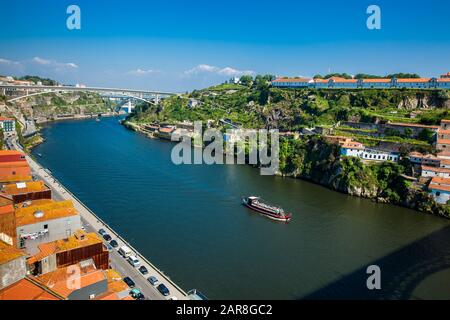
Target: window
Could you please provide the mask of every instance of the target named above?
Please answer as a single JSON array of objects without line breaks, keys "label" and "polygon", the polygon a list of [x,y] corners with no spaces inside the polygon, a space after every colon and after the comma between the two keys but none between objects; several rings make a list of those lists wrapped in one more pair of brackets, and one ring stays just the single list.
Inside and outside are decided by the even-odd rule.
[{"label": "window", "polygon": [[48,229],[48,224],[45,224],[44,227],[44,229]]},{"label": "window", "polygon": [[436,197],[437,195],[439,197],[441,194],[438,190],[436,193]]}]

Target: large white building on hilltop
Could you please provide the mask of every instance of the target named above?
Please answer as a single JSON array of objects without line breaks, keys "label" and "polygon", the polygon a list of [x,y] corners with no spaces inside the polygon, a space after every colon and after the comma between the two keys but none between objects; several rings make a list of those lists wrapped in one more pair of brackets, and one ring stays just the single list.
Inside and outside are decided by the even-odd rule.
[{"label": "large white building on hilltop", "polygon": [[413,89],[450,89],[450,72],[438,78],[394,78],[390,79],[386,78],[370,79],[349,79],[338,77],[332,77],[328,79],[317,79],[299,77],[295,78],[288,78],[282,77],[272,81],[271,83],[273,87],[284,88],[318,88],[331,89],[335,88],[348,89],[372,89],[400,88]]}]

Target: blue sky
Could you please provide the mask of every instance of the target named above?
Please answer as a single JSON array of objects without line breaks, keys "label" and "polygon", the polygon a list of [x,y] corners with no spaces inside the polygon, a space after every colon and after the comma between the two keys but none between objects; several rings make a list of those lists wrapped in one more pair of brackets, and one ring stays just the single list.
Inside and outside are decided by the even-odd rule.
[{"label": "blue sky", "polygon": [[[223,1],[165,1],[47,0],[1,0],[2,16],[0,20],[0,74],[9,75],[35,74],[56,79],[64,83],[175,91],[185,91],[224,81],[232,76],[246,73],[297,76],[312,76],[318,73],[336,72],[384,74],[398,72],[417,72],[424,76],[434,76],[450,71],[450,2],[446,0],[411,1],[401,0],[378,0],[266,1],[231,0]],[[369,30],[366,26],[366,9],[372,3],[381,7],[382,30]],[[81,9],[81,30],[66,29],[67,7],[76,3]]]}]

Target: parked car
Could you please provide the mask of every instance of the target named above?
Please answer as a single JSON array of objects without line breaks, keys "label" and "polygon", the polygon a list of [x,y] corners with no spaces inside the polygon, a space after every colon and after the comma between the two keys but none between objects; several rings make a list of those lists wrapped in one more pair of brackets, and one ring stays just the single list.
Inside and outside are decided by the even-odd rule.
[{"label": "parked car", "polygon": [[106,243],[104,244],[108,251],[112,251],[113,249],[113,248],[110,244]]},{"label": "parked car", "polygon": [[151,276],[147,279],[149,283],[154,286],[158,283],[158,280],[155,276]]},{"label": "parked car", "polygon": [[144,300],[145,298],[145,297],[140,290],[135,288],[136,289],[132,289],[130,292],[131,297],[137,300]]},{"label": "parked car", "polygon": [[114,248],[118,247],[118,242],[115,240],[111,240],[109,244]]},{"label": "parked car", "polygon": [[123,246],[119,248],[118,253],[124,257],[124,258],[128,258],[131,254],[132,256],[132,252],[127,246]]},{"label": "parked car", "polygon": [[131,255],[133,256],[129,256],[127,260],[132,266],[137,267],[140,265],[140,262],[135,256]]},{"label": "parked car", "polygon": [[108,234],[104,234],[103,236],[104,240],[109,241],[113,240],[112,239],[112,237]]},{"label": "parked car", "polygon": [[130,288],[134,288],[135,286],[135,284],[133,280],[129,277],[125,277],[123,280]]},{"label": "parked car", "polygon": [[148,273],[148,271],[146,267],[145,266],[141,266],[140,265],[139,270],[143,275],[147,275]]},{"label": "parked car", "polygon": [[107,233],[104,229],[100,229],[99,228],[98,233],[102,236]]},{"label": "parked car", "polygon": [[158,291],[164,296],[169,296],[170,293],[168,288],[163,284],[162,283],[157,286]]},{"label": "parked car", "polygon": [[168,299],[169,300],[177,300],[179,299],[175,296],[173,296]]}]

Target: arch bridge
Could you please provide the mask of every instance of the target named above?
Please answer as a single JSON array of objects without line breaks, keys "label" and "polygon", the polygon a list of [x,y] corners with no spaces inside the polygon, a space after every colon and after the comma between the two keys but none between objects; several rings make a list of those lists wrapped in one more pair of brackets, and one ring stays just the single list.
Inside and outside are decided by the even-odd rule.
[{"label": "arch bridge", "polygon": [[[36,85],[32,86],[22,85],[0,85],[0,89],[4,96],[14,96],[6,102],[14,102],[32,96],[55,92],[92,92],[107,95],[109,94],[132,98],[138,100],[151,104],[158,103],[161,98],[178,95],[178,93],[158,91],[129,89],[115,88],[93,87],[58,86],[46,86]],[[24,93],[21,95],[15,96],[16,93]]]}]

